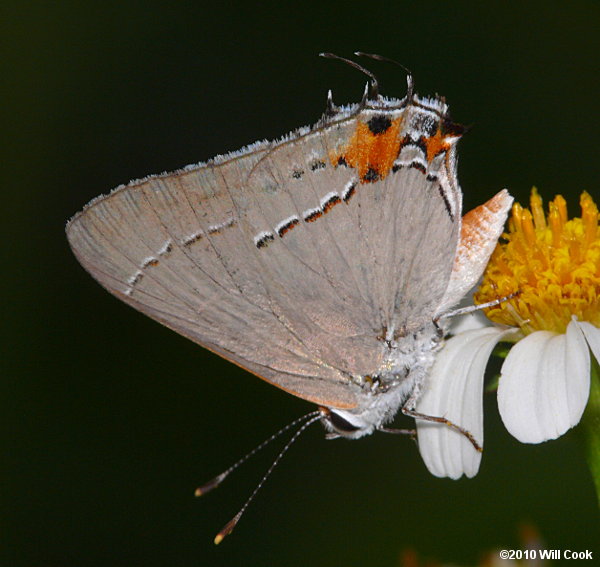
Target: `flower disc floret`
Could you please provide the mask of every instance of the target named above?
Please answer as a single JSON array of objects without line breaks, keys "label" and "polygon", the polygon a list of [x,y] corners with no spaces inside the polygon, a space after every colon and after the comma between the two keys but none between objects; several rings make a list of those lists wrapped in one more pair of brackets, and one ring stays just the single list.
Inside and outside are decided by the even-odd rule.
[{"label": "flower disc floret", "polygon": [[580,200],[582,212],[581,218],[568,219],[566,201],[559,195],[549,203],[548,214],[544,213],[540,196],[534,187],[531,194],[530,209],[524,208],[518,204],[514,204],[507,232],[496,248],[485,271],[482,284],[474,299],[477,304],[508,296],[516,292],[515,297],[486,310],[487,317],[497,323],[520,327],[526,335],[541,329],[563,334],[573,316],[582,321],[587,321],[600,328],[600,232],[598,207],[587,192],[582,193]]}]

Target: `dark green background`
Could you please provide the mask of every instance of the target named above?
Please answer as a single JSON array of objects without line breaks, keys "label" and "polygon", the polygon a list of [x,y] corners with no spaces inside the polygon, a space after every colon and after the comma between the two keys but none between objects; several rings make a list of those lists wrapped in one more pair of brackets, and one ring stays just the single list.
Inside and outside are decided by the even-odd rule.
[{"label": "dark green background", "polygon": [[[548,197],[560,191],[572,200],[571,212],[578,212],[577,195],[585,188],[599,198],[600,9],[597,2],[395,2],[239,3],[228,8],[201,2],[80,2],[3,4],[0,11],[3,136],[2,174],[2,311],[0,564],[10,566],[397,565],[401,551],[411,546],[428,558],[470,564],[491,547],[518,548],[517,526],[525,520],[536,524],[550,548],[600,551],[595,498],[576,430],[557,441],[535,446],[520,445],[503,430],[492,394],[486,401],[486,450],[479,476],[472,480],[439,480],[428,474],[414,445],[405,439],[378,435],[356,442],[325,442],[321,428],[315,426],[290,451],[230,538],[216,549],[211,538],[238,509],[274,457],[275,447],[254,459],[216,492],[196,501],[192,491],[288,421],[311,409],[310,405],[277,390],[140,315],[105,292],[77,265],[64,236],[64,222],[90,199],[127,180],[199,161],[318,120],[330,87],[337,102],[357,101],[366,79],[350,67],[315,56],[325,50],[349,56],[355,49],[378,52],[397,59],[413,70],[419,94],[445,94],[457,121],[475,126],[460,144],[459,176],[469,209],[505,186],[524,203],[533,183]],[[371,62],[388,94],[403,97],[406,76],[394,67]]]}]

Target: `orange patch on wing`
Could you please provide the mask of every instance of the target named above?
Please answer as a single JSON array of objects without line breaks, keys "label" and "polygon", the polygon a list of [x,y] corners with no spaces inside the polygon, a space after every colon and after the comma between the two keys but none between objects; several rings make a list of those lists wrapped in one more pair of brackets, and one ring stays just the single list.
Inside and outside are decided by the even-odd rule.
[{"label": "orange patch on wing", "polygon": [[438,128],[437,132],[433,136],[424,139],[427,150],[427,155],[426,157],[428,162],[431,162],[433,158],[441,152],[447,150],[450,146],[446,141],[445,143],[445,138],[442,134],[440,129]]},{"label": "orange patch on wing", "polygon": [[358,121],[355,131],[349,143],[340,153],[330,155],[331,162],[335,166],[339,164],[341,157],[347,166],[357,169],[361,181],[369,181],[365,177],[368,172],[375,172],[380,180],[385,178],[391,169],[400,149],[401,140],[399,135],[402,123],[402,116],[392,121],[391,125],[385,131],[378,134],[373,133],[367,123]]}]

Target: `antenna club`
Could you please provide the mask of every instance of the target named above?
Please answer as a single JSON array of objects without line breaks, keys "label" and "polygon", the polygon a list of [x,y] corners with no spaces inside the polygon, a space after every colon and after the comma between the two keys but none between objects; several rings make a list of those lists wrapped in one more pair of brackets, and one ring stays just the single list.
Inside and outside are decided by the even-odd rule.
[{"label": "antenna club", "polygon": [[199,487],[195,491],[195,496],[198,497],[203,495],[209,492],[218,487],[221,483],[228,475],[230,471],[229,470],[222,473],[210,481]]},{"label": "antenna club", "polygon": [[215,537],[214,542],[215,545],[219,545],[225,537],[231,533],[237,524],[241,516],[241,513],[238,513],[233,519],[229,521]]}]

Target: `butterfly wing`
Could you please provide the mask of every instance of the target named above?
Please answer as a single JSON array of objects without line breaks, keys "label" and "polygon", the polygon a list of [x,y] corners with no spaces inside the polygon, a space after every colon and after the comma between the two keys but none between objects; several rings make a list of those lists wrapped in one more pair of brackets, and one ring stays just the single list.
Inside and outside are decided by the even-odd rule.
[{"label": "butterfly wing", "polygon": [[447,287],[460,229],[460,190],[443,189],[440,181],[447,173],[442,158],[428,176],[412,164],[419,150],[408,146],[397,153],[397,165],[378,177],[338,158],[363,119],[359,114],[274,144],[265,143],[217,162],[135,182],[95,200],[70,221],[66,231],[72,248],[84,268],[114,295],[174,330],[295,395],[328,407],[352,408],[358,404],[360,391],[353,378],[375,373],[384,365],[386,335],[413,332],[430,320]]},{"label": "butterfly wing", "polygon": [[242,219],[233,220],[237,205],[230,196],[239,193],[257,154],[244,157],[240,165],[236,159],[215,167],[206,167],[163,177],[150,178],[118,189],[92,202],[68,224],[67,233],[71,247],[83,267],[109,291],[130,305],[185,336],[282,388],[317,403],[330,403],[334,406],[351,407],[357,404],[347,386],[348,378],[315,358],[270,308],[260,274],[260,266],[251,248],[257,249]]},{"label": "butterfly wing", "polygon": [[[341,145],[357,126],[353,122],[306,137],[263,157],[251,173],[251,186],[269,188],[252,207],[248,220],[254,234],[262,234],[290,217],[300,220],[290,231],[259,251],[262,278],[279,314],[293,325],[296,333],[322,359],[351,374],[374,374],[380,369],[383,339],[412,333],[431,321],[448,286],[460,229],[460,192],[450,194],[459,214],[450,214],[440,178],[412,166],[416,154],[410,149],[400,153],[399,167],[382,178],[371,182],[361,178],[357,169],[336,164],[332,158],[345,149]],[[312,222],[304,222],[316,210],[327,210]],[[293,171],[305,171],[302,182],[294,178]],[[315,160],[323,159],[324,167],[315,167]],[[441,157],[438,166],[446,165]]]}]

